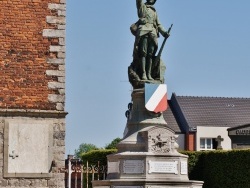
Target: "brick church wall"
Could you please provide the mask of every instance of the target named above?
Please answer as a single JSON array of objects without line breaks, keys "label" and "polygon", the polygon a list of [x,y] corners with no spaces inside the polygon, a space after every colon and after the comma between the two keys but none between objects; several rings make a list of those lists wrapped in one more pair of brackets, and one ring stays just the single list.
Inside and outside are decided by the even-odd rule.
[{"label": "brick church wall", "polygon": [[0,0],[0,63],[0,108],[5,109],[28,109],[51,110],[63,110],[64,94],[64,68],[65,46],[65,2],[61,0]]},{"label": "brick church wall", "polygon": [[[0,3],[0,99],[0,187],[14,187],[45,188],[64,188],[64,173],[60,173],[60,168],[64,168],[65,142],[65,117],[67,113],[64,111],[65,99],[65,50],[66,0],[1,0]],[[6,128],[9,122],[26,122],[31,125],[42,124],[51,127],[49,134],[52,138],[51,147],[51,160],[50,177],[5,177],[4,172],[6,169],[6,158],[10,157],[5,153],[7,137],[11,143],[12,135],[6,135]],[[22,157],[20,152],[19,157]]]}]

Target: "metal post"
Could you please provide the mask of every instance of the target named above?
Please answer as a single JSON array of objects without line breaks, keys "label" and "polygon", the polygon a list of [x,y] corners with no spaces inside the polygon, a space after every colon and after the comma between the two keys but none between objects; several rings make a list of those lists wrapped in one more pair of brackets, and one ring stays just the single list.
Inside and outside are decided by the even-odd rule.
[{"label": "metal post", "polygon": [[98,173],[98,177],[97,178],[99,182],[99,180],[100,168],[100,162],[98,160],[98,169],[97,167]]},{"label": "metal post", "polygon": [[71,188],[71,175],[72,171],[71,166],[71,160],[69,157],[68,162],[68,188]]},{"label": "metal post", "polygon": [[105,166],[103,166],[103,179],[104,181],[106,179],[105,174],[106,176],[105,170]]},{"label": "metal post", "polygon": [[80,187],[83,188],[83,165],[81,165],[81,175],[80,173],[81,177],[81,182],[80,185],[81,183]]},{"label": "metal post", "polygon": [[75,174],[75,188],[77,188],[77,165],[78,165],[76,160],[75,166],[75,170],[74,168]]},{"label": "metal post", "polygon": [[87,183],[86,187],[88,188],[88,171],[89,169],[88,164],[88,160],[87,162],[87,166],[86,175]]},{"label": "metal post", "polygon": [[94,176],[95,170],[93,165],[91,166],[92,174],[92,181],[94,181]]}]

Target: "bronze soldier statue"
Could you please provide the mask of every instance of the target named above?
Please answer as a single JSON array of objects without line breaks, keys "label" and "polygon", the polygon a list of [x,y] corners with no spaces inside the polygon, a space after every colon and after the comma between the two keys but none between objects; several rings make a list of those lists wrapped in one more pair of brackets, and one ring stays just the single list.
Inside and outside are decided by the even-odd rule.
[{"label": "bronze soldier statue", "polygon": [[158,41],[159,33],[168,39],[169,33],[164,29],[159,20],[157,14],[156,10],[153,5],[155,4],[156,0],[147,0],[145,4],[142,0],[136,0],[136,2],[138,13],[139,20],[130,27],[131,31],[135,36],[134,52],[133,53],[134,58],[133,63],[138,65],[132,65],[135,71],[140,78],[140,80],[154,80],[152,77],[152,66],[154,57],[158,47]]}]

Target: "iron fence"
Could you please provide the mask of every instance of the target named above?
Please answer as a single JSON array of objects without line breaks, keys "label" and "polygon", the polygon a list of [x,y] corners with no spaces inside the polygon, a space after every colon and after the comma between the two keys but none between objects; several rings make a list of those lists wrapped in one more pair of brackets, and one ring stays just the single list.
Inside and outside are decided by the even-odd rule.
[{"label": "iron fence", "polygon": [[89,165],[88,160],[85,165],[84,165],[82,161],[74,159],[70,160],[68,160],[68,164],[63,168],[59,168],[60,173],[65,173],[65,187],[68,188],[92,188],[91,182],[94,180],[105,180],[106,178],[107,171],[107,167],[103,165],[102,164],[101,166],[99,161],[96,165]]}]

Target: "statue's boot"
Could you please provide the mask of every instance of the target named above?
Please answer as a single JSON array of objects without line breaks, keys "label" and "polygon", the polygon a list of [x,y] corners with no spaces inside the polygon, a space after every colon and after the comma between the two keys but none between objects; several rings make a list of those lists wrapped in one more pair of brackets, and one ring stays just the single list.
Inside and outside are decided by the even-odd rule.
[{"label": "statue's boot", "polygon": [[148,67],[147,76],[148,80],[154,80],[151,76],[152,64],[152,60],[150,57],[148,60]]},{"label": "statue's boot", "polygon": [[142,63],[141,61],[142,65],[142,78],[140,79],[144,80],[148,80],[147,75],[146,77],[146,72],[145,68],[146,64],[146,59],[144,56],[142,59]]}]

